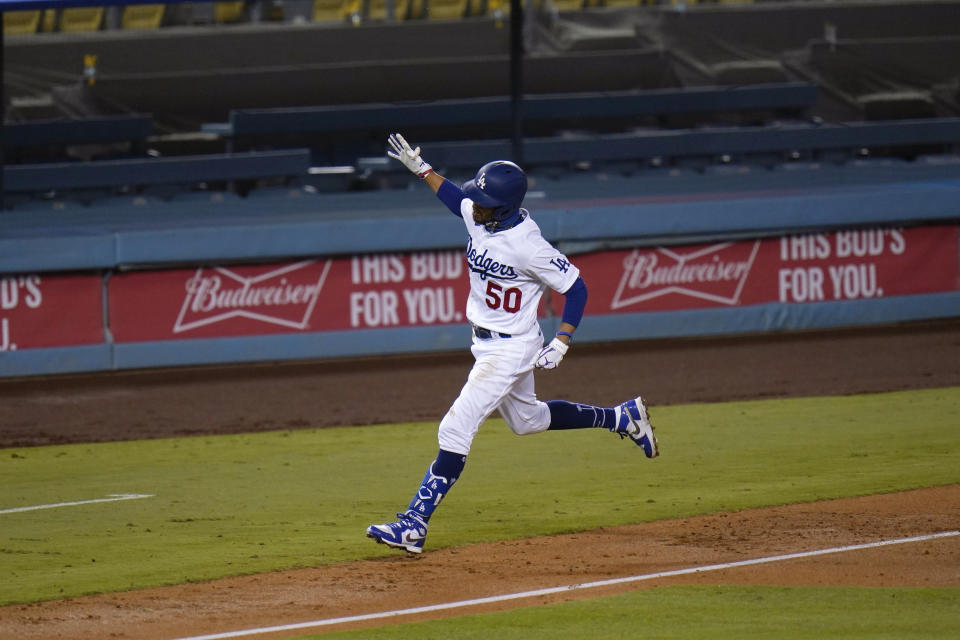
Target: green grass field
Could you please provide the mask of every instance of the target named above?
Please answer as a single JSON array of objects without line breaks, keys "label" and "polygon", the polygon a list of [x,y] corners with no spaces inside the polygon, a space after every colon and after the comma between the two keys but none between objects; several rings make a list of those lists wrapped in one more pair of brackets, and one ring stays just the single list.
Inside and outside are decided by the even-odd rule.
[{"label": "green grass field", "polygon": [[[121,493],[152,494],[150,498],[0,514],[0,560],[6,579],[0,582],[0,604],[28,602],[382,556],[392,553],[362,536],[367,524],[386,520],[406,504],[437,449],[435,423],[394,425],[0,450],[0,510],[98,498]],[[441,508],[445,525],[430,532],[429,548],[587,529],[712,512],[902,490],[960,482],[960,387],[869,395],[658,407],[654,415],[664,455],[655,461],[644,460],[635,447],[599,430],[563,431],[519,439],[496,419],[481,428],[463,478]],[[957,624],[956,613],[960,590],[726,589],[721,600],[709,590],[671,588],[568,604],[570,617],[629,616],[621,632],[566,637],[633,637],[634,611],[653,606],[696,612],[729,599],[732,610],[750,608],[758,598],[767,600],[789,626],[804,600],[832,605],[850,629],[830,637],[911,637],[894,630],[875,634],[865,625],[863,612],[883,609],[881,620],[905,619],[884,603],[895,601],[929,623]],[[699,613],[690,613],[688,635],[660,623],[647,637],[719,637],[693,624]],[[490,616],[490,625],[521,625],[540,608]],[[439,621],[427,637],[450,637],[449,621]],[[751,636],[731,622],[729,638]],[[812,637],[797,626],[795,637]],[[576,610],[593,607],[589,616]]]},{"label": "green grass field", "polygon": [[662,640],[775,638],[779,640],[841,639],[884,640],[928,640],[932,638],[955,638],[960,625],[957,589],[889,589],[753,587],[724,586],[720,587],[665,587],[602,598],[465,617],[399,625],[386,632],[381,628],[300,637],[328,640],[370,640],[399,637],[421,640],[488,640],[518,640],[568,638],[588,638],[592,640],[625,640],[637,638]]}]

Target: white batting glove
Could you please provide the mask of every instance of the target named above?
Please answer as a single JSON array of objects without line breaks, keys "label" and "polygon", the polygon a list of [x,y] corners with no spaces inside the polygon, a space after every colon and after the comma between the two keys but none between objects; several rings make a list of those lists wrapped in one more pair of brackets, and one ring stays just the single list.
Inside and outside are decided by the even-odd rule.
[{"label": "white batting glove", "polygon": [[570,346],[557,339],[559,338],[553,338],[550,343],[542,347],[535,362],[535,367],[539,369],[554,369],[559,365]]},{"label": "white batting glove", "polygon": [[433,170],[432,166],[420,157],[420,146],[413,150],[405,139],[398,133],[392,133],[388,138],[388,142],[394,151],[387,150],[387,155],[401,162],[412,172],[422,179]]}]

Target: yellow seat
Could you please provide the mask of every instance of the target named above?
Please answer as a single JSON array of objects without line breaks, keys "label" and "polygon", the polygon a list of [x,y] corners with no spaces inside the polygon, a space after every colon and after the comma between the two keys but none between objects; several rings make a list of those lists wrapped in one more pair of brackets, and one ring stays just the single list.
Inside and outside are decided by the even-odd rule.
[{"label": "yellow seat", "polygon": [[428,0],[428,8],[427,17],[430,19],[458,19],[466,16],[467,14],[469,0]]},{"label": "yellow seat", "polygon": [[121,24],[123,29],[155,29],[160,27],[162,23],[165,10],[165,4],[143,4],[141,5],[132,5],[126,6],[123,12]]},{"label": "yellow seat", "polygon": [[362,0],[314,0],[312,18],[314,22],[322,22],[343,21],[349,15],[354,12],[359,13],[362,9]]},{"label": "yellow seat", "polygon": [[[385,20],[387,17],[386,4],[386,0],[369,0],[368,18],[374,20]],[[410,0],[394,0],[394,16],[396,20],[406,20],[410,2]]]},{"label": "yellow seat", "polygon": [[36,33],[40,23],[42,10],[35,10],[33,11],[12,11],[3,13],[3,31],[4,35],[23,35]]},{"label": "yellow seat", "polygon": [[427,18],[427,10],[430,0],[410,0],[409,7],[407,13],[406,19],[412,19]]},{"label": "yellow seat", "polygon": [[214,3],[214,22],[219,23],[228,23],[241,21],[244,17],[245,0],[238,0],[236,1],[222,1]]},{"label": "yellow seat", "polygon": [[[509,15],[511,10],[511,0],[487,0],[487,6],[486,15],[494,15],[499,11],[501,15]],[[472,12],[474,6],[477,6],[478,3],[472,3],[471,8],[471,15],[484,15],[482,11],[475,13]],[[541,0],[533,0],[533,6],[539,8],[542,4]],[[526,7],[526,0],[522,0],[522,1]]]},{"label": "yellow seat", "polygon": [[99,30],[103,21],[104,13],[104,7],[81,7],[64,9],[61,15],[60,31],[64,32],[86,32]]},{"label": "yellow seat", "polygon": [[584,0],[551,0],[555,8],[560,11],[572,11],[581,9],[584,5]]},{"label": "yellow seat", "polygon": [[57,29],[58,11],[54,9],[46,9],[43,14],[42,21],[42,31],[47,32],[52,32]]}]

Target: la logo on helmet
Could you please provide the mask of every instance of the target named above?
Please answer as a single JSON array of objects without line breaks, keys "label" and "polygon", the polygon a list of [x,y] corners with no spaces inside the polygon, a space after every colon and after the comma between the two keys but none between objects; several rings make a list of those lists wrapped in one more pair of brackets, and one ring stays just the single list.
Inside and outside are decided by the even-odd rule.
[{"label": "la logo on helmet", "polygon": [[486,188],[485,187],[485,173],[484,173],[477,179],[477,183],[481,190]]}]

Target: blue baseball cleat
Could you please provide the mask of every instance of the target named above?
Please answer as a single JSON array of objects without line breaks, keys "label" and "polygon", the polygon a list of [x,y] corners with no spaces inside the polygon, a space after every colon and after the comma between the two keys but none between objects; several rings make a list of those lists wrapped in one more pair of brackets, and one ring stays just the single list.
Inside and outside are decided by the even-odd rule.
[{"label": "blue baseball cleat", "polygon": [[366,536],[378,542],[394,548],[404,549],[410,553],[421,553],[427,531],[427,525],[418,515],[411,511],[397,514],[399,521],[376,525],[370,525],[366,531]]},{"label": "blue baseball cleat", "polygon": [[610,430],[618,434],[623,438],[628,436],[639,446],[643,448],[646,457],[655,459],[659,454],[658,443],[645,406],[640,396],[614,407],[616,422],[616,426]]}]

